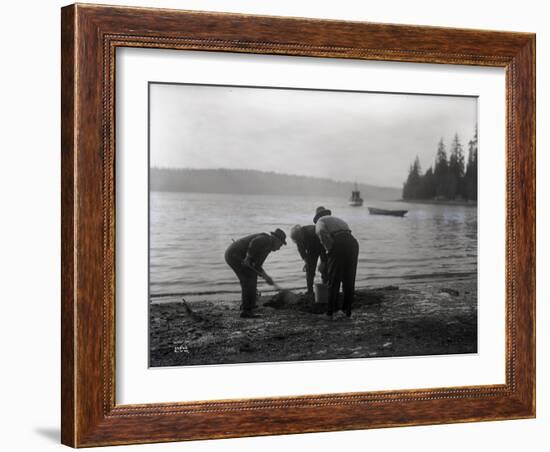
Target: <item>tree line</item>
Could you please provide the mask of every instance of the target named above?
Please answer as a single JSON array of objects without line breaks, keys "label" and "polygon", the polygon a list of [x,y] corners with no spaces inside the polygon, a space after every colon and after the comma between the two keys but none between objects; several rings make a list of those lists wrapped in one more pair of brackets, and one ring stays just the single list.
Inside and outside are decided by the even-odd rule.
[{"label": "tree line", "polygon": [[403,200],[464,200],[477,201],[477,172],[478,150],[478,134],[476,125],[474,136],[468,143],[468,157],[465,163],[464,149],[457,133],[454,137],[450,147],[449,157],[442,137],[439,142],[434,165],[429,167],[423,175],[418,156],[410,167],[407,179],[403,187],[402,196]]}]

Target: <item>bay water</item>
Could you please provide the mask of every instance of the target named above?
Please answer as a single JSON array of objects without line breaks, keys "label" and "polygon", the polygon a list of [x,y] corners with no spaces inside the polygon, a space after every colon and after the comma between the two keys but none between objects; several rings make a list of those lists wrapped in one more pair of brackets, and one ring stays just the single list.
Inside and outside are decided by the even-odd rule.
[{"label": "bay water", "polygon": [[[252,233],[267,232],[280,228],[288,234],[294,224],[311,225],[316,206],[323,205],[349,224],[360,246],[356,283],[356,287],[374,287],[440,280],[473,279],[477,272],[477,207],[468,206],[380,201],[366,199],[362,207],[349,207],[347,199],[322,197],[187,193],[179,192],[150,192],[149,273],[150,296],[153,301],[169,301],[182,296],[191,301],[206,299],[239,299],[240,289],[237,278],[225,262],[223,254],[232,241]],[[302,271],[303,263],[293,242],[287,237],[288,245],[270,254],[263,267],[280,286],[297,290],[305,287],[305,275]],[[389,209],[409,210],[405,217],[369,215],[368,206]],[[258,288],[262,293],[272,289],[260,280]],[[161,297],[166,294],[177,294],[167,297]]]}]

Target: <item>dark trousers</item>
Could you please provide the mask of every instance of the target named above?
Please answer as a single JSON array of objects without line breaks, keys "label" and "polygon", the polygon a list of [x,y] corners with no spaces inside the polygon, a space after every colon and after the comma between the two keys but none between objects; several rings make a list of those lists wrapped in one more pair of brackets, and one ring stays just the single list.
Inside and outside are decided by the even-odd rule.
[{"label": "dark trousers", "polygon": [[327,314],[331,314],[338,310],[338,297],[341,284],[344,298],[342,310],[347,313],[351,312],[354,296],[355,283],[359,246],[357,240],[353,237],[351,233],[339,233],[333,236],[334,240],[332,248],[328,255],[329,300]]},{"label": "dark trousers", "polygon": [[[305,260],[306,268],[306,274],[307,292],[312,294],[313,290],[313,285],[316,272],[317,264],[318,260],[320,256],[320,253],[310,253]],[[326,268],[322,275],[322,280],[325,284],[328,279]]]},{"label": "dark trousers", "polygon": [[251,312],[256,306],[257,284],[257,274],[252,270],[242,264],[242,260],[240,257],[233,254],[228,250],[225,254],[225,260],[235,273],[239,280],[241,287],[241,310],[244,312]]}]

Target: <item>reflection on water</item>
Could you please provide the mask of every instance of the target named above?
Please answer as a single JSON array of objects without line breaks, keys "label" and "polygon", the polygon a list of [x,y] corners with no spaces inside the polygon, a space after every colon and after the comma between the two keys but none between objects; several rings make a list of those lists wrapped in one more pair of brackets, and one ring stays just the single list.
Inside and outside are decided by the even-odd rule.
[{"label": "reflection on water", "polygon": [[[294,223],[311,224],[314,211],[318,205],[324,205],[336,215],[347,221],[360,245],[357,286],[392,284],[413,280],[431,280],[438,278],[471,277],[477,272],[477,208],[470,207],[371,201],[367,200],[364,207],[349,207],[346,199],[328,198],[213,194],[152,192],[150,198],[150,294],[174,293],[223,292],[216,297],[225,297],[239,289],[236,278],[224,261],[224,252],[231,241],[251,233],[273,231],[277,226],[287,232]],[[305,283],[301,260],[294,245],[289,239],[286,247],[269,255],[264,267],[278,283],[287,287],[303,287]],[[366,206],[410,210],[405,218],[369,215]],[[266,286],[260,283],[259,290],[266,290]]]}]

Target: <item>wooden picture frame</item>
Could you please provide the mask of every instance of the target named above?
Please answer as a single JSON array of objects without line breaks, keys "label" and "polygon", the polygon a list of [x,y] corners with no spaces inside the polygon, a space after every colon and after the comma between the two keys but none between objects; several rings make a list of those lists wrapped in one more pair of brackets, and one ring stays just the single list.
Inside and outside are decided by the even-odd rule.
[{"label": "wooden picture frame", "polygon": [[[189,440],[493,420],[535,417],[535,34],[228,14],[76,4],[62,8],[62,369],[62,443],[76,447]],[[506,70],[506,384],[499,385],[317,395],[200,402],[180,402],[140,405],[116,405],[115,400],[115,105],[115,50],[119,47],[135,47],[357,59],[502,67]]]}]

